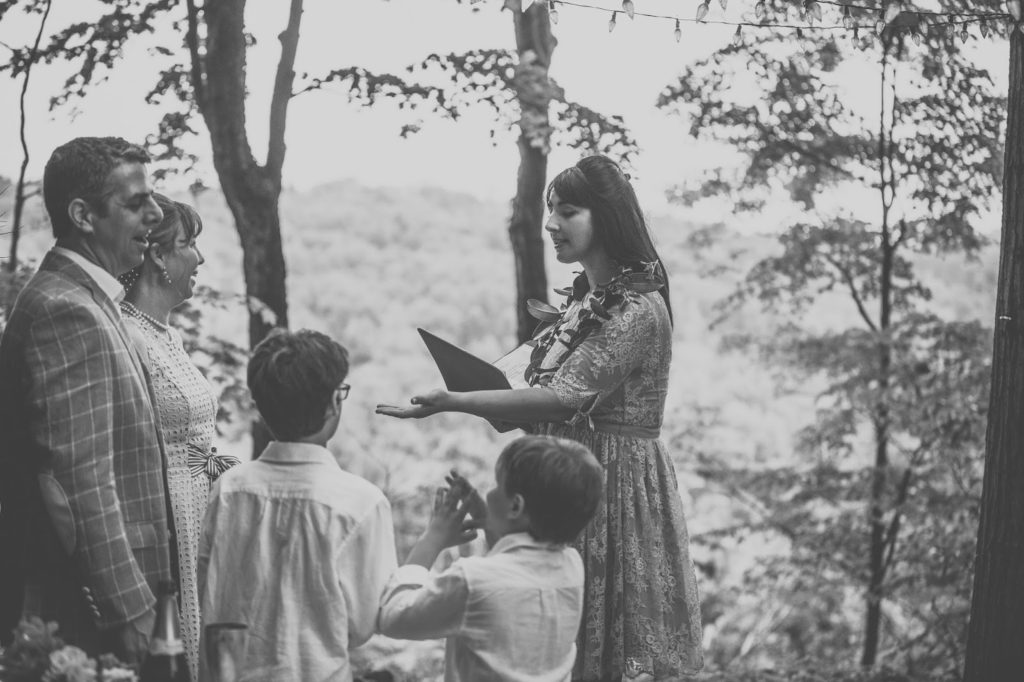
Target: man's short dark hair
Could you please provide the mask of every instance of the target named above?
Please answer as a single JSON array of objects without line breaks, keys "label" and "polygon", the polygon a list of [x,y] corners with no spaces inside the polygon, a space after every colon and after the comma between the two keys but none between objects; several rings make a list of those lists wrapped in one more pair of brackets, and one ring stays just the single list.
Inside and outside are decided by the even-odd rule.
[{"label": "man's short dark hair", "polygon": [[276,439],[282,441],[296,441],[317,433],[324,425],[326,411],[335,391],[347,375],[349,367],[347,351],[344,347],[324,334],[309,330],[290,331],[279,329],[273,331],[255,347],[248,365],[247,379],[250,390],[257,407],[267,426]]},{"label": "man's short dark hair", "polygon": [[524,436],[510,443],[499,456],[496,467],[500,482],[506,495],[522,494],[530,521],[529,533],[538,541],[561,543],[571,543],[591,520],[600,503],[604,488],[604,474],[602,466],[587,447],[574,441],[546,436]]},{"label": "man's short dark hair", "polygon": [[101,215],[105,215],[108,177],[122,163],[148,163],[151,157],[143,148],[118,137],[78,137],[60,146],[51,155],[44,170],[43,189],[45,205],[51,221],[54,237],[58,239],[72,235],[74,228],[67,210],[72,200],[78,198],[82,199]]}]

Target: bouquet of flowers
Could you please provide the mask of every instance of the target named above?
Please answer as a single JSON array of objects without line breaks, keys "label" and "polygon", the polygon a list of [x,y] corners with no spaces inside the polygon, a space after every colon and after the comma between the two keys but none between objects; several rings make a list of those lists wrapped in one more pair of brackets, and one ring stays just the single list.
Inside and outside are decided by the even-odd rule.
[{"label": "bouquet of flowers", "polygon": [[90,658],[78,647],[67,645],[56,635],[57,623],[46,623],[37,617],[30,617],[21,621],[14,632],[14,642],[4,651],[0,651],[0,678],[6,682],[139,682],[134,670],[120,662],[111,655],[101,656],[98,661]]}]

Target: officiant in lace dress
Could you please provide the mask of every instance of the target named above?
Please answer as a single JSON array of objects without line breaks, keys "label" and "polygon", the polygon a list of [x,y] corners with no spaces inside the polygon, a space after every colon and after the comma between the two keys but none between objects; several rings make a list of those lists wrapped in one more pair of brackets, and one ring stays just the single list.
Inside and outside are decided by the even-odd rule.
[{"label": "officiant in lace dress", "polygon": [[162,223],[149,234],[149,245],[142,264],[121,277],[126,290],[121,310],[132,338],[138,348],[150,375],[158,418],[167,458],[167,483],[175,533],[178,574],[181,628],[192,679],[198,680],[200,630],[199,598],[196,573],[199,536],[212,480],[237,460],[216,454],[213,442],[218,404],[212,387],[185,352],[181,335],[168,323],[171,310],[193,295],[198,266],[205,262],[195,241],[202,228],[201,219],[192,207],[158,194],[154,196],[164,215]]},{"label": "officiant in lace dress", "polygon": [[668,278],[656,252],[630,181],[608,157],[591,155],[558,175],[548,188],[549,219],[546,226],[559,261],[583,266],[560,308],[535,303],[531,307],[548,325],[535,335],[531,361],[524,377],[531,388],[458,393],[440,390],[411,398],[412,406],[378,405],[378,413],[401,418],[419,418],[446,411],[463,412],[493,419],[522,423],[531,431],[576,440],[591,449],[606,470],[605,502],[575,544],[585,565],[585,596],[573,680],[675,680],[698,671],[703,665],[700,610],[695,573],[689,553],[689,540],[674,468],[660,435],[668,386],[672,330]]}]

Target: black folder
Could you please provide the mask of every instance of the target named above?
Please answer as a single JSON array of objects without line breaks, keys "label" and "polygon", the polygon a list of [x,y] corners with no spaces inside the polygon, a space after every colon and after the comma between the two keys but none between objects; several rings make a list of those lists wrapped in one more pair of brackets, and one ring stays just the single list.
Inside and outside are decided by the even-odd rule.
[{"label": "black folder", "polygon": [[[485,390],[504,390],[527,387],[523,374],[531,349],[528,345],[524,344],[496,361],[497,365],[488,362],[457,346],[419,327],[417,330],[438,367],[448,391],[463,392]],[[489,423],[500,432],[505,432],[518,427],[513,423],[488,419]],[[505,372],[500,366],[505,367]]]}]

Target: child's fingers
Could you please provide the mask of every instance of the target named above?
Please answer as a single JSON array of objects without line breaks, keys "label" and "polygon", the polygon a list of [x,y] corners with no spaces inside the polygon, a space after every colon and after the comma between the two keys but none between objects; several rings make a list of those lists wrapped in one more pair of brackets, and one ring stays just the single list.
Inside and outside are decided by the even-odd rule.
[{"label": "child's fingers", "polygon": [[470,501],[466,498],[459,498],[459,505],[456,509],[457,518],[461,521],[470,513],[471,507]]},{"label": "child's fingers", "polygon": [[446,495],[445,503],[447,511],[454,512],[457,510],[462,498],[458,495],[456,491],[446,488],[445,487]]},{"label": "child's fingers", "polygon": [[476,529],[469,529],[461,532],[459,538],[459,544],[461,544],[472,541],[476,538],[478,534]]},{"label": "child's fingers", "polygon": [[433,510],[436,513],[442,510],[446,501],[446,488],[442,487],[438,487],[435,491]]}]

